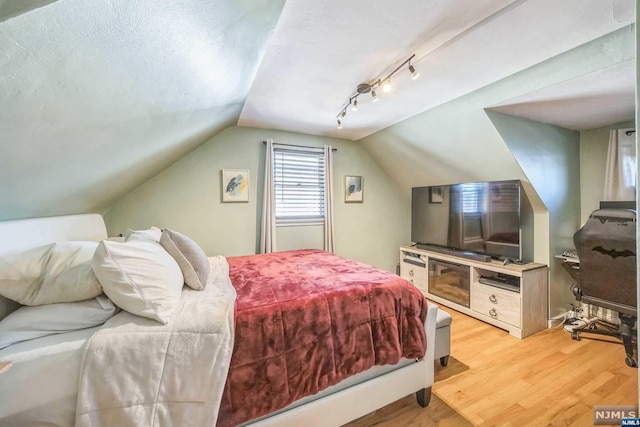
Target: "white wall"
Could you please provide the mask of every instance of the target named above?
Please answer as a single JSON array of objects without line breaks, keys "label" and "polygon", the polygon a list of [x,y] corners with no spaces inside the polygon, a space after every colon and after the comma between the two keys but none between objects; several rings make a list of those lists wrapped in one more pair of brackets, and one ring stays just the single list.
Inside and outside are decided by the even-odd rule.
[{"label": "white wall", "polygon": [[[331,145],[339,149],[334,155],[336,253],[394,272],[398,259],[398,247],[409,241],[410,206],[408,197],[397,189],[385,174],[359,143],[344,140],[271,130],[237,127],[231,127],[217,135],[202,146],[116,202],[104,216],[110,235],[122,233],[128,228],[144,228],[152,225],[173,228],[194,238],[210,255],[219,254],[230,256],[255,253],[258,247],[264,166],[265,147],[262,141],[270,137],[279,143],[312,146]],[[221,203],[220,169],[248,169],[250,173],[249,203]],[[307,226],[303,227],[278,227],[278,250],[285,250],[309,247],[321,248],[323,244],[323,226]],[[359,175],[364,177],[364,203],[343,203],[343,175]]]}]

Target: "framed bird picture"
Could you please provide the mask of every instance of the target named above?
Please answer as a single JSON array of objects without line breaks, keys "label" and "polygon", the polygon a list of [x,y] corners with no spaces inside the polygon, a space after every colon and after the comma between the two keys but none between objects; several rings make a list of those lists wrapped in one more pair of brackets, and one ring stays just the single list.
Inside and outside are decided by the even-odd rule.
[{"label": "framed bird picture", "polygon": [[363,203],[363,176],[344,176],[344,203]]},{"label": "framed bird picture", "polygon": [[233,202],[249,202],[249,170],[227,169],[221,170],[222,198],[222,203]]}]

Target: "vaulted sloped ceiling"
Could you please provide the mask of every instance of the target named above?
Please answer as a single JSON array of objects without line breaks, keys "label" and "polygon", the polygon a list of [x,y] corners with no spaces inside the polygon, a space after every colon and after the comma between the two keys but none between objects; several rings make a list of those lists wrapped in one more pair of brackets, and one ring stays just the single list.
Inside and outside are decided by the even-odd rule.
[{"label": "vaulted sloped ceiling", "polygon": [[[0,1],[0,220],[102,210],[231,124],[361,140],[395,180],[396,170],[420,169],[415,160],[425,153],[421,130],[413,127],[419,115],[512,76],[632,24],[635,20],[634,0],[463,0],[447,1],[425,0],[289,0],[50,0]],[[556,108],[550,115],[547,108],[570,99],[583,106],[579,79],[561,89],[562,74],[552,68],[547,88],[518,78],[520,89],[491,97],[491,105],[475,105],[535,119],[545,112],[559,124],[570,123],[575,129],[589,125],[565,120],[570,108]],[[421,77],[412,81],[404,69],[394,77],[394,90],[375,104],[362,97],[360,112],[348,113],[343,130],[335,129],[336,117],[359,83],[370,82],[390,72],[413,53]],[[635,69],[614,73],[624,83],[598,89],[612,75],[589,66],[591,99],[604,95],[624,96],[624,111],[612,111],[605,120],[613,121],[630,114],[629,93],[635,86]],[[407,130],[418,133],[406,137],[409,143],[398,152],[380,145],[387,135]],[[439,167],[457,161],[443,153]],[[393,159],[409,159],[411,164],[388,163]],[[412,179],[399,180],[405,188]]]},{"label": "vaulted sloped ceiling", "polygon": [[5,20],[28,12],[32,10],[53,2],[57,0],[0,0],[0,22]]},{"label": "vaulted sloped ceiling", "polygon": [[118,0],[61,0],[1,22],[0,25],[0,219],[41,216],[100,210],[198,146],[223,128],[235,124],[285,1],[224,0],[144,1]]},{"label": "vaulted sloped ceiling", "polygon": [[[592,129],[635,120],[635,94],[636,66],[635,57],[625,61],[567,80],[501,102],[490,109],[497,111],[575,130]],[[569,110],[573,114],[566,114]]]}]

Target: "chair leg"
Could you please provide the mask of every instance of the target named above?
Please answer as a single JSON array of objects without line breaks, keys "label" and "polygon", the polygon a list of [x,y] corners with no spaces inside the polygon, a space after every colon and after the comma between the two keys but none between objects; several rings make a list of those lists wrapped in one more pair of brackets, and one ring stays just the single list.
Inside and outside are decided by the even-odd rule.
[{"label": "chair leg", "polygon": [[620,322],[620,337],[623,343],[626,355],[625,363],[630,367],[638,367],[637,359],[634,359],[633,337],[634,337],[633,331],[633,327],[636,321],[635,317],[627,315],[621,313],[619,314]]},{"label": "chair leg", "polygon": [[580,341],[580,335],[585,333],[601,335],[613,336],[621,340],[625,350],[626,355],[625,362],[630,367],[638,367],[638,361],[634,357],[634,343],[636,340],[636,335],[632,327],[636,324],[637,317],[621,313],[619,314],[620,324],[618,330],[612,330],[608,328],[598,328],[597,324],[590,324],[578,329],[574,329],[571,333],[572,339]]}]

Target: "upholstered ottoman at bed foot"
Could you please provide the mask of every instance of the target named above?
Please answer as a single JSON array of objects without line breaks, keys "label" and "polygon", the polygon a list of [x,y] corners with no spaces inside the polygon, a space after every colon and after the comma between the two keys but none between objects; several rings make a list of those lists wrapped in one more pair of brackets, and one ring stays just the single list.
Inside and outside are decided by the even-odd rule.
[{"label": "upholstered ottoman at bed foot", "polygon": [[450,314],[438,308],[436,325],[435,352],[434,359],[440,359],[440,363],[443,367],[447,366],[450,353],[450,327],[452,322],[452,318]]}]

